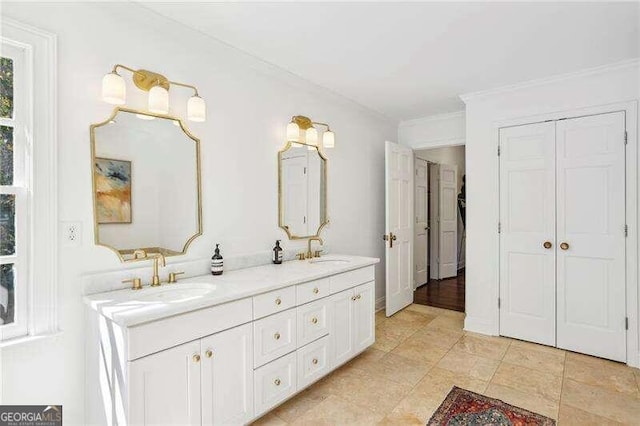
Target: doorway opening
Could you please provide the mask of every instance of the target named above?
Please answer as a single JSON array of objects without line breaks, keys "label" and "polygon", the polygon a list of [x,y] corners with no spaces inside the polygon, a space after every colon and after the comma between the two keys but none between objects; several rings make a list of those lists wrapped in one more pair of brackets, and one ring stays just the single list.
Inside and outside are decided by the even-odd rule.
[{"label": "doorway opening", "polygon": [[415,178],[414,183],[415,192],[414,261],[414,303],[463,312],[465,308],[465,256],[466,222],[465,145],[455,145],[414,151]]}]

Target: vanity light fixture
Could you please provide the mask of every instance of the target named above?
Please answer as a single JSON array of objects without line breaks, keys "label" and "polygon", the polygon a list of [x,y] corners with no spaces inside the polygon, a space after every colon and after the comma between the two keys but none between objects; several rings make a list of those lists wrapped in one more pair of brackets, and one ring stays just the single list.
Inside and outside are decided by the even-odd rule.
[{"label": "vanity light fixture", "polygon": [[[331,131],[328,124],[319,122],[314,122],[308,117],[298,115],[292,117],[291,121],[287,124],[286,133],[287,141],[289,142],[295,147],[303,145],[307,145],[310,150],[319,147],[318,142],[318,130],[314,125],[322,126],[327,128],[322,135],[322,148],[335,148],[335,135],[333,131]],[[302,131],[304,131],[304,137],[302,137]]]},{"label": "vanity light fixture", "polygon": [[192,89],[194,93],[187,102],[187,116],[188,120],[196,122],[204,122],[206,118],[206,104],[203,98],[200,97],[196,87],[192,85],[168,80],[165,76],[151,71],[141,69],[137,70],[117,63],[113,68],[112,71],[104,76],[102,82],[102,97],[105,102],[117,105],[123,105],[126,101],[126,87],[124,79],[118,72],[118,69],[123,69],[132,73],[132,79],[135,85],[140,89],[149,92],[148,104],[148,108],[150,112],[161,114],[168,114],[169,110],[169,90],[171,86],[179,86]]}]

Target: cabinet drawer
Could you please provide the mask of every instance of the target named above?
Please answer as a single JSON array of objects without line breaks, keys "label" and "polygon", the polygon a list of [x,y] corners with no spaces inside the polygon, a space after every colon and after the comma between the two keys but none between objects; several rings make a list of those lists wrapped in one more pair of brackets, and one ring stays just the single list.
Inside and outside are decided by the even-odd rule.
[{"label": "cabinet drawer", "polygon": [[373,266],[366,267],[347,272],[330,277],[331,286],[330,286],[332,294],[345,290],[370,281],[374,281],[375,277],[375,267]]},{"label": "cabinet drawer", "polygon": [[324,279],[304,283],[296,286],[297,300],[297,304],[300,305],[325,297],[330,294],[330,281],[329,277]]},{"label": "cabinet drawer", "polygon": [[298,389],[302,389],[307,386],[316,381],[328,373],[332,365],[330,357],[331,352],[330,347],[330,337],[326,336],[297,350],[297,381]]},{"label": "cabinet drawer", "polygon": [[330,304],[328,299],[324,299],[301,306],[297,307],[297,329],[298,347],[303,346],[323,336],[329,334],[331,323]]},{"label": "cabinet drawer", "polygon": [[254,367],[256,368],[269,362],[296,349],[296,309],[290,309],[290,310],[273,315],[254,322]]},{"label": "cabinet drawer", "polygon": [[168,348],[231,328],[251,321],[251,300],[248,298],[198,310],[134,326],[128,329],[128,360],[136,359]]},{"label": "cabinet drawer", "polygon": [[296,353],[291,353],[264,366],[254,371],[255,405],[255,413],[256,417],[264,413],[286,399],[297,391],[296,378]]},{"label": "cabinet drawer", "polygon": [[275,313],[284,311],[295,306],[296,304],[296,294],[294,285],[253,297],[253,318],[258,319]]}]

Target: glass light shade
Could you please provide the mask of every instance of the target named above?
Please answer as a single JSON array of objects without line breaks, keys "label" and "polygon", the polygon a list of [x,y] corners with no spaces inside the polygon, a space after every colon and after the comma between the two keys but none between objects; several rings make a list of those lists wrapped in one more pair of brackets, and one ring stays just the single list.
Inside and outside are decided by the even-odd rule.
[{"label": "glass light shade", "polygon": [[154,86],[149,90],[148,107],[149,111],[156,113],[163,114],[167,114],[169,111],[169,95],[168,91],[164,88],[160,86]]},{"label": "glass light shade", "polygon": [[187,103],[187,116],[190,121],[199,122],[204,122],[206,119],[206,104],[203,98],[195,95],[190,97]]},{"label": "glass light shade", "polygon": [[143,120],[153,120],[156,118],[154,117],[149,115],[141,114],[136,114],[136,117]]},{"label": "glass light shade", "polygon": [[335,146],[335,133],[330,130],[328,130],[324,132],[323,137],[323,147],[326,148],[334,148]]},{"label": "glass light shade", "polygon": [[104,76],[102,82],[102,97],[104,101],[111,104],[120,105],[125,104],[126,94],[126,88],[124,79],[116,73],[112,72]]},{"label": "glass light shade", "polygon": [[295,142],[299,142],[300,136],[300,129],[298,125],[298,124],[292,121],[288,124],[286,129],[287,141]]},{"label": "glass light shade", "polygon": [[306,142],[308,146],[309,149],[312,150],[317,146],[318,140],[318,130],[313,127],[311,127],[306,130]]}]

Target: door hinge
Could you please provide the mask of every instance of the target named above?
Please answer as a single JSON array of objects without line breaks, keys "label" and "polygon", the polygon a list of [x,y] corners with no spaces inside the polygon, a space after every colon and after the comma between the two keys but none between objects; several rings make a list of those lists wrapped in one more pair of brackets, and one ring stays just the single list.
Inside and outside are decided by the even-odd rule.
[{"label": "door hinge", "polygon": [[628,143],[628,134],[626,130],[624,133],[624,144],[627,145]]},{"label": "door hinge", "polygon": [[628,226],[626,223],[624,226],[624,233],[625,237],[628,237]]},{"label": "door hinge", "polygon": [[303,216],[303,223],[307,224],[306,223],[306,216]]},{"label": "door hinge", "polygon": [[501,222],[499,222],[498,225],[498,232],[500,235],[501,231]]},{"label": "door hinge", "polygon": [[501,154],[501,149],[499,145],[497,148],[497,155],[500,156]]},{"label": "door hinge", "polygon": [[498,309],[502,308],[501,307],[501,300],[502,299],[498,298]]},{"label": "door hinge", "polygon": [[307,168],[305,167],[304,166],[303,174],[306,174],[307,172]]},{"label": "door hinge", "polygon": [[629,321],[628,317],[625,317],[625,330],[628,330],[629,328]]}]

